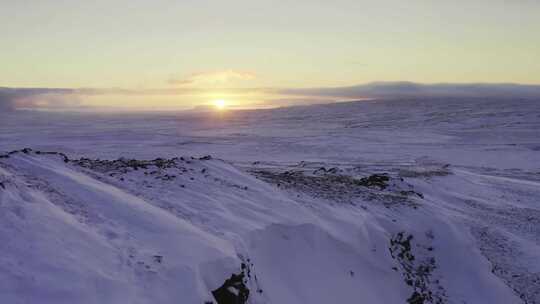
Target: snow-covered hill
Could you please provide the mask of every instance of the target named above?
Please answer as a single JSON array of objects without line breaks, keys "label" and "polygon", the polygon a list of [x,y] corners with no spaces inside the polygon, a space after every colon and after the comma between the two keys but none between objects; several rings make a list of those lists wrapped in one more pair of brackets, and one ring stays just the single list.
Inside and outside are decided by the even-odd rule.
[{"label": "snow-covered hill", "polygon": [[[526,103],[520,108],[511,108],[509,103],[488,103],[461,113],[456,104],[437,103],[435,109],[422,102],[408,102],[416,106],[407,113],[394,110],[404,104],[346,104],[238,113],[209,122],[200,117],[95,117],[78,121],[77,116],[50,115],[64,119],[47,127],[42,113],[11,114],[3,120],[0,136],[5,153],[0,153],[0,303],[415,303],[540,303],[540,178],[535,147],[540,146],[539,136],[530,127],[540,124],[536,103]],[[10,151],[17,144],[36,148]],[[193,142],[175,146],[170,143],[189,139]]]}]

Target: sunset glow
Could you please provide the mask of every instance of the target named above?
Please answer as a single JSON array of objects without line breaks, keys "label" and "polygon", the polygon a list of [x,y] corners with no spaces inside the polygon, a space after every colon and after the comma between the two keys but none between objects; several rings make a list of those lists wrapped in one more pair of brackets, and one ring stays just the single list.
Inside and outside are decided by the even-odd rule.
[{"label": "sunset glow", "polygon": [[7,26],[1,27],[0,87],[19,89],[17,96],[9,95],[11,107],[67,108],[72,107],[104,110],[186,110],[209,105],[215,109],[266,108],[363,99],[382,95],[368,87],[357,90],[355,86],[383,82],[399,83],[390,92],[403,88],[402,82],[421,84],[442,84],[513,83],[533,85],[540,83],[540,46],[536,29],[540,28],[540,2],[535,0],[513,1],[493,0],[457,1],[392,0],[376,1],[349,0],[327,1],[299,1],[292,5],[270,1],[248,1],[244,0],[209,3],[197,1],[104,1],[3,1],[0,5],[0,18]]},{"label": "sunset glow", "polygon": [[214,100],[213,103],[217,110],[224,110],[226,108],[227,104],[227,102],[223,99],[216,99],[218,100]]}]

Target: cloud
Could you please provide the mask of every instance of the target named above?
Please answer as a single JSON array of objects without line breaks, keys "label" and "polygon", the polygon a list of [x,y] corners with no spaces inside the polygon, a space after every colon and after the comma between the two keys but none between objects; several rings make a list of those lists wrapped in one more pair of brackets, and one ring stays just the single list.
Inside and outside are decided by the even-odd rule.
[{"label": "cloud", "polygon": [[218,85],[240,80],[241,81],[256,79],[256,75],[253,73],[244,71],[226,70],[222,71],[218,71],[197,73],[192,74],[185,78],[181,79],[173,78],[169,79],[168,83],[172,85]]},{"label": "cloud", "polygon": [[21,108],[55,108],[65,106],[72,106],[76,105],[75,95],[75,90],[71,89],[41,88],[0,88],[0,111],[4,112],[11,111]]}]

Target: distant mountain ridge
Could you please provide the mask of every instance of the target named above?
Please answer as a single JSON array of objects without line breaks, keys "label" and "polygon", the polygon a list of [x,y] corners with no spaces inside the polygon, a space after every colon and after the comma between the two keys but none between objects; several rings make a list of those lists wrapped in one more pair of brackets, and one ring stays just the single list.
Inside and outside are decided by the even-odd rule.
[{"label": "distant mountain ridge", "polygon": [[284,90],[284,93],[296,95],[309,95],[350,98],[385,98],[408,97],[507,97],[536,98],[540,98],[540,85],[535,85],[504,83],[497,84],[491,83],[472,83],[456,84],[448,83],[426,84],[410,82],[372,82],[372,83],[343,87],[323,88],[292,89]]},{"label": "distant mountain ridge", "polygon": [[[277,94],[286,96],[276,101],[286,102],[301,97],[303,101],[302,104],[311,104],[320,103],[328,97],[328,102],[332,101],[372,98],[436,98],[440,97],[469,98],[513,98],[540,99],[540,85],[505,83],[464,83],[460,84],[444,83],[427,84],[403,81],[394,82],[374,82],[352,86],[332,87],[297,88],[256,88],[252,89],[273,95]],[[18,88],[0,87],[0,111],[9,111],[22,108],[66,109],[67,108],[80,109],[81,105],[78,100],[80,96],[115,94],[135,96],[139,95],[164,94],[180,95],[183,93],[175,89],[136,90],[112,88]],[[206,105],[196,106],[195,110],[200,111],[208,110]],[[267,102],[272,103],[271,97]]]}]

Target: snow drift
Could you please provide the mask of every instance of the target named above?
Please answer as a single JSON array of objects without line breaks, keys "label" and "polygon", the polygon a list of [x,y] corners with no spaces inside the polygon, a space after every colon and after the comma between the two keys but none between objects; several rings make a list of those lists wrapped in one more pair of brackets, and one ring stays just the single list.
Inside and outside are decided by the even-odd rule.
[{"label": "snow drift", "polygon": [[[6,303],[391,303],[520,303],[537,303],[539,289],[534,280],[534,252],[538,252],[538,227],[523,226],[518,216],[528,216],[532,224],[540,220],[540,212],[528,197],[539,194],[538,183],[474,172],[437,163],[420,162],[397,165],[391,170],[357,164],[332,165],[306,162],[294,164],[266,162],[236,164],[209,157],[142,160],[129,159],[103,160],[86,158],[72,159],[62,153],[23,149],[0,156],[0,300]],[[511,183],[512,195],[519,203],[510,205],[496,198]],[[496,216],[510,210],[515,213],[514,222],[501,223]],[[501,252],[492,252],[493,239],[498,240]],[[519,259],[519,263],[508,263],[511,259]]]}]

